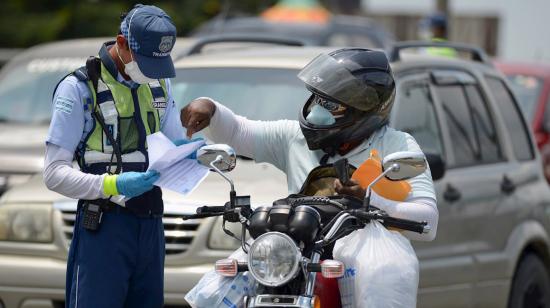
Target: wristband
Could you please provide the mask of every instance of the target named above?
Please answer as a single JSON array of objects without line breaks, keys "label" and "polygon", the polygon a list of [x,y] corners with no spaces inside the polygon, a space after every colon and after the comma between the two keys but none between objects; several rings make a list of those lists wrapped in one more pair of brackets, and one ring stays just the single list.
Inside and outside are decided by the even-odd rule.
[{"label": "wristband", "polygon": [[119,194],[116,183],[117,177],[117,175],[105,175],[103,182],[103,191],[106,196],[112,196],[119,195]]}]

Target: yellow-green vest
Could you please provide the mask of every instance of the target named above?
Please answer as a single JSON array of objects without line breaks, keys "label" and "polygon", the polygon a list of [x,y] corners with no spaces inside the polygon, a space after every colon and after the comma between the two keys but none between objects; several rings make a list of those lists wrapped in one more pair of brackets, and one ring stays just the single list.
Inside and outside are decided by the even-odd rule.
[{"label": "yellow-green vest", "polygon": [[[161,119],[167,104],[167,94],[165,80],[157,80],[151,83],[140,85],[136,88],[131,88],[117,81],[101,62],[101,73],[98,81],[96,94],[91,79],[87,82],[93,97],[92,109],[102,114],[107,127],[120,147],[124,171],[145,171],[148,164],[146,136],[159,131]],[[86,139],[81,157],[80,165],[86,172],[98,174],[114,171],[116,164],[116,157],[113,153],[113,148],[96,118],[94,117],[94,127]]]},{"label": "yellow-green vest", "polygon": [[[429,55],[447,57],[451,58],[455,58],[458,57],[456,50],[452,48],[446,47],[429,47],[428,49],[427,47],[427,52]],[[447,40],[440,38],[433,38],[432,41],[437,42],[446,42]]]}]

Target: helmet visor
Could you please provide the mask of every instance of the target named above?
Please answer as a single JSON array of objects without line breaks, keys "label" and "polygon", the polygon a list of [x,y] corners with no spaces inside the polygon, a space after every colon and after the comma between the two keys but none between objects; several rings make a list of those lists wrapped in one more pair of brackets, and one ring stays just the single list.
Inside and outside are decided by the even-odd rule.
[{"label": "helmet visor", "polygon": [[312,94],[311,96],[305,104],[302,110],[302,119],[309,127],[319,129],[325,129],[336,128],[350,125],[353,120],[353,115],[354,111],[347,106],[338,102],[329,100],[316,94]]},{"label": "helmet visor", "polygon": [[[387,84],[388,74],[374,70],[369,73],[369,79],[374,85],[370,86],[363,81],[355,77],[350,71],[349,63],[346,67],[332,57],[326,54],[321,54],[313,60],[301,70],[298,76],[302,81],[315,90],[344,104],[363,111],[368,111],[380,107],[382,99],[379,96],[376,90],[377,79],[381,79],[379,84]],[[357,70],[362,70],[366,69],[357,66]]]},{"label": "helmet visor", "polygon": [[347,109],[346,105],[336,102],[332,101],[320,96],[314,94],[312,98],[310,103],[306,105],[306,113],[309,114],[314,106],[318,105],[326,110],[337,120],[343,117],[346,113]]}]

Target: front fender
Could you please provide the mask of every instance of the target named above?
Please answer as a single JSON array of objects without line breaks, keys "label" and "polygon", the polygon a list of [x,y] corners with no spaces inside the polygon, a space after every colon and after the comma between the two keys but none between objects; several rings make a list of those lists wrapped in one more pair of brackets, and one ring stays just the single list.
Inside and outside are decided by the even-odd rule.
[{"label": "front fender", "polygon": [[547,232],[544,227],[539,221],[533,220],[526,220],[514,228],[508,239],[505,251],[508,261],[506,269],[506,277],[513,277],[520,258],[524,251],[529,247],[534,248],[537,253],[543,258],[543,262],[548,266],[550,251],[549,249],[550,239]]}]

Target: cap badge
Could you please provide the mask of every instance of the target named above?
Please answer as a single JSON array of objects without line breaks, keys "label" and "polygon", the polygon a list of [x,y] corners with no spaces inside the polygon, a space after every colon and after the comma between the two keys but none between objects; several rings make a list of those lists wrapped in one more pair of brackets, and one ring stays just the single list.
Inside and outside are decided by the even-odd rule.
[{"label": "cap badge", "polygon": [[161,41],[159,45],[159,51],[162,53],[166,53],[170,51],[172,47],[174,37],[172,36],[165,36],[161,38]]}]

